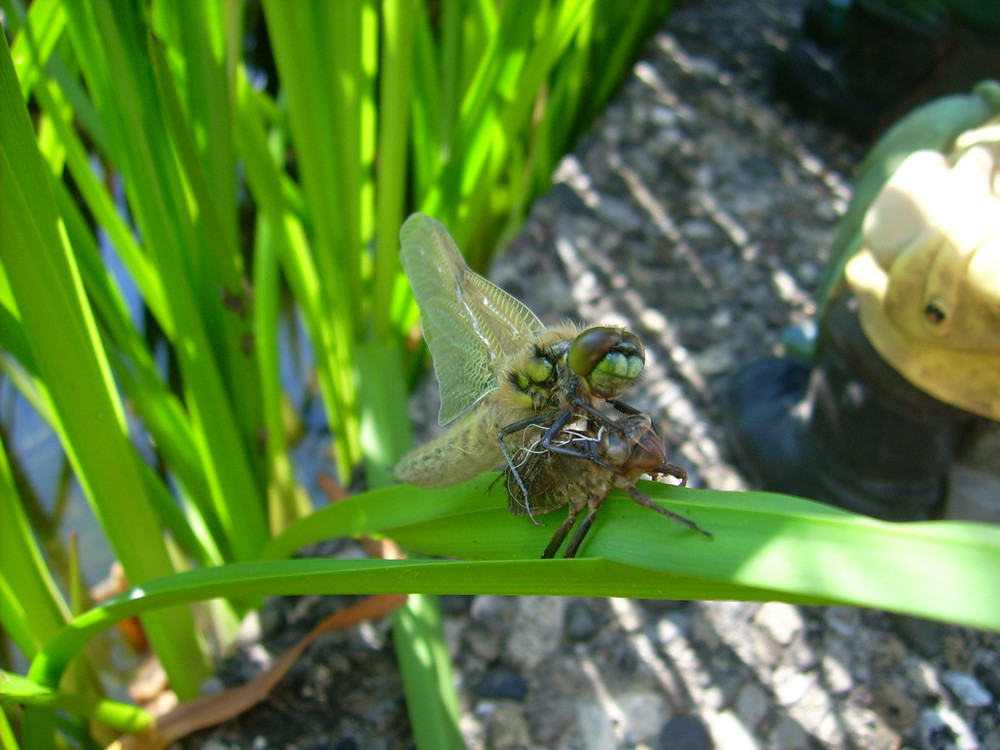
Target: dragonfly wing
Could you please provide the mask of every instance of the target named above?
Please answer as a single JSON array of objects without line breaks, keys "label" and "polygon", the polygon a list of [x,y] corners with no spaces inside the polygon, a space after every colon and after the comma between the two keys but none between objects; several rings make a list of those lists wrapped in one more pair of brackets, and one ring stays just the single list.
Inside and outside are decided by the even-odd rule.
[{"label": "dragonfly wing", "polygon": [[520,351],[544,326],[526,306],[469,268],[450,235],[439,221],[417,212],[405,221],[400,232],[402,262],[421,312],[422,331],[431,353],[441,392],[440,424],[449,424],[498,386],[495,363],[509,359]]}]

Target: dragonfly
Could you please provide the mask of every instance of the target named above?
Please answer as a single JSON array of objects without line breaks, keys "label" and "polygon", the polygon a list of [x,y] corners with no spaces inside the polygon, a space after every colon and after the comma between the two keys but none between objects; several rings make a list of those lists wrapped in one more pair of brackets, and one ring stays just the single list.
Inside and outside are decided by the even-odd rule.
[{"label": "dragonfly", "polygon": [[[514,516],[547,513],[568,505],[567,517],[556,530],[542,555],[542,559],[554,557],[583,510],[588,511],[567,546],[563,557],[574,558],[598,511],[612,488],[622,488],[637,504],[655,511],[711,539],[713,535],[689,519],[660,506],[636,487],[636,480],[645,474],[655,479],[668,476],[678,479],[681,486],[687,483],[687,471],[681,467],[666,462],[665,447],[649,416],[643,413],[626,414],[616,420],[599,411],[584,407],[551,438],[551,442],[567,450],[559,452],[542,447],[542,436],[551,428],[543,422],[530,425],[521,432],[517,445],[508,446],[512,459],[503,475],[508,496],[508,509]],[[513,480],[515,467],[521,475],[522,483]]]},{"label": "dragonfly", "polygon": [[[525,305],[469,268],[450,235],[438,220],[416,212],[405,221],[400,232],[400,257],[421,313],[421,325],[442,394],[438,421],[448,429],[403,457],[393,470],[397,480],[424,487],[444,487],[468,480],[505,465],[521,499],[531,495],[509,450],[510,438],[534,425],[545,425],[536,449],[593,464],[611,475],[621,472],[622,465],[565,431],[580,416],[611,408],[621,415],[639,415],[638,411],[618,399],[644,371],[645,351],[637,336],[625,328],[609,326],[583,327],[569,322],[547,328]],[[523,504],[534,523],[533,505]]]}]

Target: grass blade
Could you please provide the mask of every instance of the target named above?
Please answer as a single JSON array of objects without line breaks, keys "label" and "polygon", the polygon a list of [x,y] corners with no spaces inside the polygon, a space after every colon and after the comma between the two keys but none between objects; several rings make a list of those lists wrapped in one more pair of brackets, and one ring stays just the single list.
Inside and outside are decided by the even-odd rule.
[{"label": "grass blade", "polygon": [[[0,192],[0,215],[5,216],[0,253],[34,363],[57,418],[57,430],[83,487],[130,579],[137,582],[167,574],[172,570],[126,429],[123,412],[70,249],[61,233],[56,204],[14,73],[5,39],[0,42]],[[193,695],[206,666],[196,639],[193,621],[186,610],[171,610],[151,615],[145,625],[180,694]]]},{"label": "grass blade", "polygon": [[[393,613],[393,628],[402,678],[415,741],[419,748],[434,748],[438,750],[462,750],[465,746],[459,731],[459,710],[449,655],[443,637],[443,626],[436,598],[415,594],[409,596],[405,605]],[[406,644],[405,649],[398,646],[401,638]]]}]

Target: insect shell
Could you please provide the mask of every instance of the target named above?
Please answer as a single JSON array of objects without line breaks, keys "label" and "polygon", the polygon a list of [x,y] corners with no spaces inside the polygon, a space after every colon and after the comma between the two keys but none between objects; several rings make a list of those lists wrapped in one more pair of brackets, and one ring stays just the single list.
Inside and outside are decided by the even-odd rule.
[{"label": "insect shell", "polygon": [[[629,414],[617,421],[596,411],[584,410],[584,413],[561,429],[550,443],[555,449],[542,447],[543,437],[548,431],[548,424],[533,425],[523,430],[518,447],[510,447],[513,460],[504,474],[509,500],[508,510],[515,515],[529,515],[553,511],[565,505],[569,506],[567,517],[556,530],[541,557],[553,558],[582,511],[589,510],[567,547],[563,557],[575,556],[599,509],[612,488],[623,488],[635,502],[670,518],[708,537],[713,537],[693,522],[658,505],[636,488],[635,483],[644,473],[653,477],[672,476],[686,484],[687,472],[682,468],[666,462],[663,443],[647,414]],[[513,468],[520,472],[521,482],[514,481]]]}]

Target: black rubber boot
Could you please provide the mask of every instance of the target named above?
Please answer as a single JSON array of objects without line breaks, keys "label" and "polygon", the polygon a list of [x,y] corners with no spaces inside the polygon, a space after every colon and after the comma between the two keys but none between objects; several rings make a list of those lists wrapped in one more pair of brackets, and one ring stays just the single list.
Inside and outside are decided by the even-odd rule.
[{"label": "black rubber boot", "polygon": [[909,383],[878,355],[860,328],[853,298],[847,297],[830,306],[821,329],[814,365],[774,358],[752,364],[737,376],[729,392],[726,413],[730,438],[742,463],[763,489],[814,499],[885,520],[920,520],[937,517],[945,500],[947,475],[960,434],[977,417],[939,401]]},{"label": "black rubber boot", "polygon": [[829,122],[855,137],[865,141],[894,119],[894,114],[916,105],[907,98],[928,78],[947,51],[949,20],[943,6],[925,4],[921,15],[890,0],[855,0],[846,11],[841,4],[816,0],[808,5],[803,20],[803,33],[775,62],[772,82],[775,95],[787,101],[799,115]]}]

